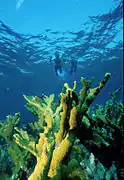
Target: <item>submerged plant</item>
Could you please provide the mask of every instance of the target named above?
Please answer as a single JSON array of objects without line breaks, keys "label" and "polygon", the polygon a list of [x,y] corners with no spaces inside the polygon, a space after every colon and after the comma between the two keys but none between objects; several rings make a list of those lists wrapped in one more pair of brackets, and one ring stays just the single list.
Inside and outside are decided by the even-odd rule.
[{"label": "submerged plant", "polygon": [[[86,156],[93,146],[98,147],[103,147],[101,146],[109,147],[110,143],[108,138],[109,138],[105,132],[100,132],[99,125],[96,119],[96,125],[94,119],[90,115],[89,111],[89,107],[96,97],[100,92],[107,82],[111,74],[106,73],[104,78],[97,87],[92,89],[90,88],[92,81],[87,81],[83,78],[81,78],[82,88],[79,92],[80,93],[76,92],[76,82],[74,82],[73,88],[70,88],[68,84],[64,84],[64,87],[60,96],[60,100],[58,103],[54,103],[54,95],[52,94],[43,98],[36,96],[24,96],[27,102],[27,107],[34,115],[38,117],[38,120],[33,123],[29,123],[25,128],[18,128],[16,124],[13,123],[14,126],[10,125],[1,125],[0,132],[5,132],[9,135],[3,137],[9,145],[9,149],[13,145],[19,148],[15,148],[16,152],[14,150],[8,151],[14,163],[16,168],[13,172],[15,180],[16,178],[17,180],[20,172],[19,169],[23,171],[22,175],[31,180],[42,180],[52,179],[56,180],[65,179],[74,179],[76,178],[80,180],[93,178],[94,174],[97,176],[99,167],[96,165],[95,160],[96,159],[93,153],[89,153],[88,158]],[[17,155],[17,150],[21,150],[19,154],[21,154],[18,159],[22,164],[18,163],[18,166],[16,165],[17,159],[13,158],[13,151]],[[103,176],[107,175],[106,174],[107,170],[99,161],[99,164],[105,172]],[[12,119],[11,117],[12,123],[16,119],[17,115],[15,115]],[[10,139],[11,136],[12,144],[8,142],[8,138]],[[6,128],[11,129],[6,132]],[[25,161],[25,165],[21,162]],[[101,121],[105,123],[102,119]]]}]

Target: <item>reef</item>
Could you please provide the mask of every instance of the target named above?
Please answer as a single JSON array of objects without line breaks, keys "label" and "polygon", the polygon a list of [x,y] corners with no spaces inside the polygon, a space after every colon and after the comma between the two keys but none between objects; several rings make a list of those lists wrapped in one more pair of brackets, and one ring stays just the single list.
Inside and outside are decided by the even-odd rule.
[{"label": "reef", "polygon": [[1,137],[0,142],[1,146],[0,165],[0,179],[27,180],[68,180],[75,179],[79,180],[98,179],[113,179],[124,178],[124,164],[123,166],[124,158],[124,110],[123,103],[116,100],[117,95],[120,89],[117,89],[106,103],[102,105],[97,105],[94,107],[89,107],[104,87],[110,77],[110,73],[106,73],[103,79],[96,88],[91,88],[93,80],[86,80],[82,77],[81,79],[82,87],[78,93],[77,90],[77,84],[75,80],[72,89],[66,82],[60,94],[58,102],[54,102],[54,94],[45,97],[33,96],[28,96],[24,95],[24,97],[27,102],[26,107],[33,115],[37,117],[37,121],[31,122],[22,127],[19,127],[20,113],[17,113],[13,116],[7,116],[7,120],[0,123],[0,135]]}]

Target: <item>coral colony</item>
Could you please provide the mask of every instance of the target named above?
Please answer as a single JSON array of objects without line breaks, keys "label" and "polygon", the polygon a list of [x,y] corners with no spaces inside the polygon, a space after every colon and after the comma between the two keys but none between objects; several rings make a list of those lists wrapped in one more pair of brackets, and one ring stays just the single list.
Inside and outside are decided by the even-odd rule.
[{"label": "coral colony", "polygon": [[20,113],[16,113],[13,117],[12,115],[7,116],[7,120],[0,123],[1,148],[0,149],[0,179],[10,179],[17,180],[15,179],[42,180],[71,180],[105,179],[118,179],[118,177],[123,177],[123,170],[122,163],[124,155],[123,149],[124,147],[124,118],[123,103],[116,101],[116,97],[120,89],[116,90],[108,101],[103,105],[96,105],[96,107],[89,107],[101,90],[105,86],[111,74],[106,73],[103,79],[97,87],[91,89],[92,80],[86,80],[81,78],[82,87],[79,92],[76,91],[77,85],[75,81],[72,89],[66,82],[60,94],[58,102],[54,102],[54,94],[42,98],[38,96],[30,96],[24,95],[24,97],[27,102],[26,107],[33,115],[37,117],[37,121],[32,122],[22,127],[19,126]]}]

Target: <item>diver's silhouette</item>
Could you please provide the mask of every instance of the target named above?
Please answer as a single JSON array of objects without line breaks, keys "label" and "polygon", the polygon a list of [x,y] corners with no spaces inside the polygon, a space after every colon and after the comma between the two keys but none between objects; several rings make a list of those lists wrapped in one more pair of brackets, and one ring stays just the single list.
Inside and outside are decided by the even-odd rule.
[{"label": "diver's silhouette", "polygon": [[58,52],[56,52],[55,55],[55,60],[54,58],[55,66],[55,72],[57,76],[58,76],[62,74],[62,61]]},{"label": "diver's silhouette", "polygon": [[74,75],[76,73],[77,67],[77,61],[74,56],[73,58],[72,56],[70,63],[70,75]]}]

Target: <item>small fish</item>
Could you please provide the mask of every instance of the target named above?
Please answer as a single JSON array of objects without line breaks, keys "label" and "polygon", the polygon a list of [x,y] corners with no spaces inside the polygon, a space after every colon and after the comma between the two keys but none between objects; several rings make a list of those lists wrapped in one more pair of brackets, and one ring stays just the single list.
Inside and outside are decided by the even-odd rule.
[{"label": "small fish", "polygon": [[43,93],[42,92],[40,96],[36,96],[40,98],[42,99],[47,97],[46,96],[44,93]]}]

